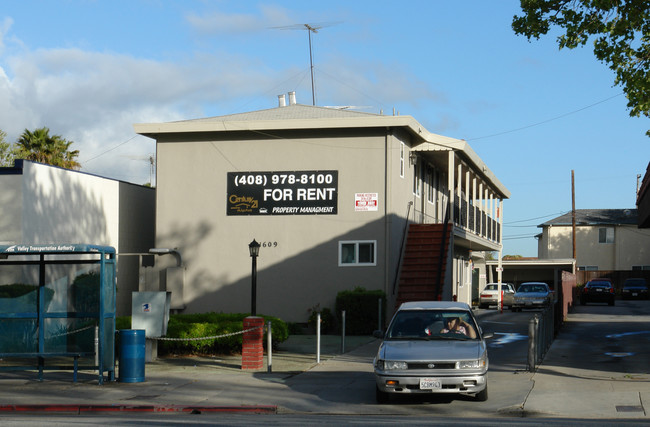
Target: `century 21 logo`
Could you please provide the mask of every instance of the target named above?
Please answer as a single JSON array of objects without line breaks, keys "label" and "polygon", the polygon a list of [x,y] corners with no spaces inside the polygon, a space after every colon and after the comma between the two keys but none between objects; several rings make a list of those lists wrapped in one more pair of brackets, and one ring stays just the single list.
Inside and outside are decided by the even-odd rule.
[{"label": "century 21 logo", "polygon": [[228,198],[231,205],[235,205],[233,207],[239,210],[248,209],[257,209],[259,206],[259,201],[251,196],[242,196],[232,195]]}]

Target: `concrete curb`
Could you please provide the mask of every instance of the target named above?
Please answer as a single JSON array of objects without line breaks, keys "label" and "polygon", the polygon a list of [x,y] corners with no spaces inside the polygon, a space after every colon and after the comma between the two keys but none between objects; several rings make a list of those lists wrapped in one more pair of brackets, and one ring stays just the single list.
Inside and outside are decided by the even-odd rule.
[{"label": "concrete curb", "polygon": [[34,405],[0,405],[0,413],[13,412],[27,413],[42,412],[71,413],[76,414],[90,412],[151,412],[174,413],[188,413],[217,412],[240,413],[265,414],[277,414],[278,410],[277,406],[271,405],[249,406],[193,406],[171,405],[86,405],[64,404],[40,405],[36,404]]}]

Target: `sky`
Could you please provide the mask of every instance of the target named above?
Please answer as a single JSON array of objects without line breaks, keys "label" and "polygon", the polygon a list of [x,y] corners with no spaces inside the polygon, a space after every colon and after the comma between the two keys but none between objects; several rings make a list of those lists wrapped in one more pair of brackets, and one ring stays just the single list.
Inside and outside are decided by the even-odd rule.
[{"label": "sky", "polygon": [[572,210],[571,172],[575,177],[575,204],[577,209],[635,208],[638,175],[644,176],[650,158],[649,119],[630,117],[622,87],[614,86],[614,72],[594,58],[591,45],[573,50],[559,50],[556,41],[558,31],[531,42],[511,31],[512,16],[521,13],[518,0],[485,1],[481,0],[342,1],[138,0],[6,1],[0,9],[0,129],[7,133],[7,142],[15,142],[23,131],[47,126],[51,133],[72,141],[84,172],[139,184],[151,182],[150,158],[155,155],[155,141],[134,133],[133,124],[184,120],[245,112],[278,107],[278,96],[295,90],[298,103],[312,105],[309,34],[302,24],[320,28],[311,36],[316,106],[351,106],[363,112],[410,115],[433,133],[466,140],[512,194],[503,204],[503,255],[537,256],[538,225]]}]

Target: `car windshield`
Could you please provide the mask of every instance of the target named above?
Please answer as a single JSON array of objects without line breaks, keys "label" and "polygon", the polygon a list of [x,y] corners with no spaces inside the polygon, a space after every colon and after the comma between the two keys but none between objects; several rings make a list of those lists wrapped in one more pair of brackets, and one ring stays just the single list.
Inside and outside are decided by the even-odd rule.
[{"label": "car windshield", "polygon": [[625,287],[636,287],[640,286],[645,287],[646,285],[646,283],[644,279],[629,279],[625,281],[624,286]]},{"label": "car windshield", "polygon": [[387,331],[386,339],[406,339],[410,340],[415,339],[420,339],[424,340],[433,339],[458,339],[462,340],[471,339],[466,327],[462,326],[460,329],[465,331],[465,333],[449,330],[452,319],[456,319],[469,325],[474,331],[478,330],[472,317],[467,311],[459,310],[402,310],[397,312]]},{"label": "car windshield", "polygon": [[522,285],[518,290],[518,292],[525,293],[542,292],[546,292],[547,290],[545,286],[541,285]]},{"label": "car windshield", "polygon": [[590,287],[605,287],[609,288],[610,286],[611,285],[607,282],[606,282],[600,281],[602,282],[592,282],[590,283]]}]

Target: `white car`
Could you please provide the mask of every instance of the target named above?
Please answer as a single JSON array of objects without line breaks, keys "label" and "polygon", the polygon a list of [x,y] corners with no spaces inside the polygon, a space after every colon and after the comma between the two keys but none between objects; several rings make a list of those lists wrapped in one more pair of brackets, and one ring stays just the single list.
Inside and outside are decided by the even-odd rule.
[{"label": "white car", "polygon": [[[499,295],[500,291],[498,283],[488,283],[479,295],[479,308],[487,308],[491,305],[498,305],[499,301]],[[501,289],[503,292],[503,305],[510,307],[512,304],[515,292],[514,285],[510,283],[501,283]]]},{"label": "white car", "polygon": [[[426,301],[428,302],[409,302],[402,304],[391,320],[373,363],[376,382],[376,399],[378,403],[387,403],[392,395],[428,394],[435,393],[466,393],[474,396],[480,402],[488,399],[487,379],[488,363],[487,347],[484,338],[490,338],[492,334],[483,335],[468,304],[460,302]],[[454,332],[454,321],[463,326]],[[376,336],[383,337],[378,330]]]}]

